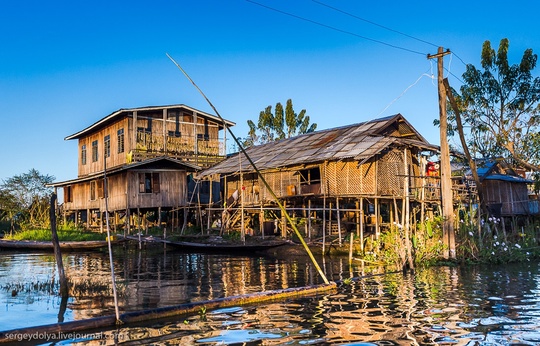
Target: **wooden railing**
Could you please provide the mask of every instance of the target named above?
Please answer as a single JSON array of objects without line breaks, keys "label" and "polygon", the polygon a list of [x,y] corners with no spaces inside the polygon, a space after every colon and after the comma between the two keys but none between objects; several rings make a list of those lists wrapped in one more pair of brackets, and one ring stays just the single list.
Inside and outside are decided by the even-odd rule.
[{"label": "wooden railing", "polygon": [[224,150],[222,150],[222,145],[219,139],[210,139],[206,140],[189,136],[176,137],[138,131],[137,133],[135,149],[128,161],[137,162],[150,158],[160,156],[166,156],[177,159],[194,163],[204,168],[219,162],[225,158]]}]

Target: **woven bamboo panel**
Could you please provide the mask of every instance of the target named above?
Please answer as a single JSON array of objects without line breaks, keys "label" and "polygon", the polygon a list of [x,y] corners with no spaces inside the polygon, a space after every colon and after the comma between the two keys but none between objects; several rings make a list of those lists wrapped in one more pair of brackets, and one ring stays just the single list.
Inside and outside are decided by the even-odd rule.
[{"label": "woven bamboo panel", "polygon": [[336,195],[337,193],[337,186],[336,167],[336,163],[334,162],[328,162],[326,165],[325,174],[325,178],[324,180],[328,189],[327,194],[330,195]]},{"label": "woven bamboo panel", "polygon": [[391,151],[381,158],[378,163],[378,194],[382,196],[403,196],[404,178],[404,165],[402,160],[403,154],[397,151]]},{"label": "woven bamboo panel", "polygon": [[[269,173],[265,173],[264,176],[265,179],[268,184],[277,197],[282,197],[287,196],[287,186],[294,184],[298,189],[298,179],[295,180],[291,178],[293,173],[294,172],[273,172]],[[261,182],[260,187],[260,195],[263,200],[272,200],[273,196]]]},{"label": "woven bamboo panel", "polygon": [[372,195],[376,193],[376,162],[368,162],[363,164],[360,168],[360,193],[364,195]]},{"label": "woven bamboo panel", "polygon": [[360,195],[362,191],[361,180],[361,169],[357,168],[358,164],[356,161],[351,161],[347,162],[343,162],[338,164],[337,180],[337,189],[340,195]]}]

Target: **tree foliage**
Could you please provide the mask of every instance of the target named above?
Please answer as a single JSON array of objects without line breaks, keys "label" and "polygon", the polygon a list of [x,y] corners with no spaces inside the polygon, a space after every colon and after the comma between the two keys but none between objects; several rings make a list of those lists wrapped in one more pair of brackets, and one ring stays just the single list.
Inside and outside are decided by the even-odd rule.
[{"label": "tree foliage", "polygon": [[292,99],[287,100],[285,110],[279,101],[275,107],[274,112],[272,112],[272,106],[267,106],[259,115],[258,123],[256,124],[251,120],[247,121],[249,128],[248,137],[244,140],[244,145],[248,146],[267,143],[273,141],[292,137],[296,135],[315,131],[317,123],[310,124],[310,117],[306,115],[306,110],[302,109],[298,114],[294,112]]},{"label": "tree foliage", "polygon": [[23,228],[36,227],[48,227],[49,223],[49,197],[52,192],[52,188],[46,186],[55,180],[54,176],[40,174],[37,170],[32,169],[27,173],[14,176],[3,181],[0,187],[0,214],[4,219],[8,219],[12,224],[16,223]]},{"label": "tree foliage", "polygon": [[539,136],[540,118],[540,78],[532,75],[537,62],[537,55],[530,49],[526,49],[519,64],[510,65],[508,58],[509,40],[505,38],[500,41],[498,51],[493,50],[489,41],[484,42],[481,55],[481,70],[471,64],[467,65],[466,71],[463,75],[464,84],[460,90],[462,95],[456,95],[461,108],[464,123],[470,127],[470,132],[468,140],[469,149],[477,155],[484,158],[498,156],[506,157],[527,168],[537,170],[540,163],[540,140]]}]

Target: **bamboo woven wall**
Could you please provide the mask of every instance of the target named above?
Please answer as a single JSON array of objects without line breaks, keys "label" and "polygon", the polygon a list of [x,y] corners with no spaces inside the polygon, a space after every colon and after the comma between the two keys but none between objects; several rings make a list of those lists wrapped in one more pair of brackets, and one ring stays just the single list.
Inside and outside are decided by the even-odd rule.
[{"label": "bamboo woven wall", "polygon": [[336,162],[328,162],[325,167],[326,174],[325,178],[327,190],[327,195],[333,196],[360,195],[364,193],[363,174],[364,167],[358,167],[358,162],[354,161],[338,161]]},{"label": "bamboo woven wall", "polygon": [[[295,195],[298,191],[299,182],[299,178],[295,171],[280,171],[276,172],[268,172],[264,173],[264,177],[270,187],[277,197],[283,197]],[[266,187],[261,184],[259,185],[260,192],[260,198],[263,200],[273,200],[273,197]],[[294,186],[294,189],[291,187]]]},{"label": "bamboo woven wall", "polygon": [[397,150],[393,150],[380,157],[377,163],[378,164],[377,175],[377,194],[381,196],[403,196],[405,169],[403,161],[403,153]]}]

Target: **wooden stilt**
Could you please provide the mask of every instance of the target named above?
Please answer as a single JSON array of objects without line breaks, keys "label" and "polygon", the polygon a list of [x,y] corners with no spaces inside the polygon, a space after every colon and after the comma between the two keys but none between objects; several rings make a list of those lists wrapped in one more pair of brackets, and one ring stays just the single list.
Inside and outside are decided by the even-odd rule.
[{"label": "wooden stilt", "polygon": [[338,243],[340,247],[342,244],[341,224],[340,207],[339,203],[339,199],[337,196],[336,199],[336,213],[338,232]]},{"label": "wooden stilt", "polygon": [[311,199],[309,199],[308,202],[307,222],[308,228],[308,239],[311,240],[312,238],[312,234],[311,229],[312,231],[311,218]]}]

